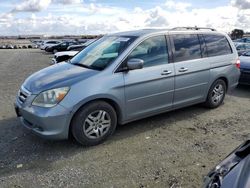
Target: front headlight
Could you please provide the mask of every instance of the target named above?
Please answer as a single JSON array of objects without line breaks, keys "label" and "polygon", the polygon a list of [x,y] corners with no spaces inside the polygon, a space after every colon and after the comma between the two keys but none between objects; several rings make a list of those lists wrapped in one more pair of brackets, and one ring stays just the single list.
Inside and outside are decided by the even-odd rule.
[{"label": "front headlight", "polygon": [[52,107],[58,104],[67,94],[70,88],[68,87],[61,87],[63,88],[58,88],[45,91],[41,93],[33,100],[32,105],[37,106],[44,107],[48,107],[46,108]]}]

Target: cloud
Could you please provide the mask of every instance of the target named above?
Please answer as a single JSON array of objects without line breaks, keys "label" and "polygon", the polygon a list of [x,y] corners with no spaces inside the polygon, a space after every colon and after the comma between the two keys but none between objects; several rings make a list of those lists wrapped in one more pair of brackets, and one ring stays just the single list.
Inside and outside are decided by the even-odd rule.
[{"label": "cloud", "polygon": [[45,9],[50,5],[51,1],[52,0],[26,0],[24,1],[20,4],[16,5],[14,9],[13,8],[12,12],[37,12]]},{"label": "cloud", "polygon": [[5,14],[0,14],[0,28],[6,28],[11,27],[12,23],[11,25],[11,21],[13,20],[13,15],[10,13],[3,13]]},{"label": "cloud", "polygon": [[189,3],[182,2],[178,2],[171,0],[167,0],[165,4],[165,6],[169,9],[173,9],[177,11],[184,11],[188,9],[186,8],[190,8],[192,5]]},{"label": "cloud", "polygon": [[66,4],[79,4],[83,1],[81,0],[53,0],[53,3]]},{"label": "cloud", "polygon": [[74,4],[79,4],[83,1],[81,0],[25,0],[20,4],[16,5],[12,11],[10,12],[39,12],[48,8],[52,3],[55,4],[61,4],[65,5]]},{"label": "cloud", "polygon": [[250,9],[250,0],[235,0],[231,1],[231,4],[236,7],[240,9],[244,9],[242,10],[246,9]]},{"label": "cloud", "polygon": [[149,16],[146,20],[145,22],[146,26],[151,27],[167,27],[169,24],[168,20],[166,16],[167,16],[166,12],[163,11],[160,7],[156,7],[156,8],[151,10],[150,12],[149,10]]}]

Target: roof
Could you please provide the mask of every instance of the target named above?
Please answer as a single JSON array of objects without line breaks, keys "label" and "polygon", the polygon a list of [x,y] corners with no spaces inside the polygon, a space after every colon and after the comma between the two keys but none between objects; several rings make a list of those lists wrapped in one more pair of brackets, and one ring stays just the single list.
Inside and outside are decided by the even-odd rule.
[{"label": "roof", "polygon": [[216,30],[212,28],[193,27],[175,27],[177,28],[167,29],[147,29],[135,30],[123,32],[120,32],[112,34],[110,35],[117,36],[136,36],[136,37],[150,34],[154,33],[163,32],[185,32],[183,33],[188,32],[216,32]]},{"label": "roof", "polygon": [[124,36],[140,36],[153,33],[158,32],[165,31],[169,31],[166,29],[143,29],[139,30],[135,30],[123,32],[120,32],[112,34],[110,35],[114,35],[117,36],[115,35]]}]

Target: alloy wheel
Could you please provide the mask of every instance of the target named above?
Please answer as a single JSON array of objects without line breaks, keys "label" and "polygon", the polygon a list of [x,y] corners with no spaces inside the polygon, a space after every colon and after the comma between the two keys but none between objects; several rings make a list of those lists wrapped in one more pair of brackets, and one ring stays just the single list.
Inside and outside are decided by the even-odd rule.
[{"label": "alloy wheel", "polygon": [[216,104],[220,103],[223,98],[225,92],[224,88],[222,84],[217,84],[214,88],[212,92],[212,101],[215,105]]},{"label": "alloy wheel", "polygon": [[93,112],[88,115],[84,122],[83,127],[84,134],[89,138],[92,139],[97,139],[105,135],[108,131],[111,126],[111,120],[110,116],[106,111],[102,110],[98,110]]}]

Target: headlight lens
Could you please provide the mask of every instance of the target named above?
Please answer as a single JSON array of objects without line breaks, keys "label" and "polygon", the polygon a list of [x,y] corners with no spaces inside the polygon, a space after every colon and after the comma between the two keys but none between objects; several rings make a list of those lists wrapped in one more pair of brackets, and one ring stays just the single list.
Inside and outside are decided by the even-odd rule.
[{"label": "headlight lens", "polygon": [[63,100],[63,99],[67,94],[70,88],[68,87],[61,87],[63,88],[58,88],[45,91],[41,93],[36,97],[32,103],[32,105],[37,106],[44,107],[48,107],[46,108],[52,107],[56,105],[61,101]]}]

